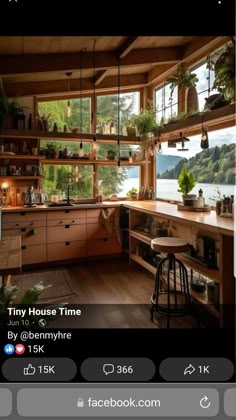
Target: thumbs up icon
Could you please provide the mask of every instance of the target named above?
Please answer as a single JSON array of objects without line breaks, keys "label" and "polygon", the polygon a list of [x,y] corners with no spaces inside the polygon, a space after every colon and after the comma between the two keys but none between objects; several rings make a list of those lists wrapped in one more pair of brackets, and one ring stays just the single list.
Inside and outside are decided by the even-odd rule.
[{"label": "thumbs up icon", "polygon": [[35,374],[36,370],[36,369],[32,364],[28,364],[28,367],[25,367],[23,370],[24,377],[25,376],[29,375],[33,376]]}]

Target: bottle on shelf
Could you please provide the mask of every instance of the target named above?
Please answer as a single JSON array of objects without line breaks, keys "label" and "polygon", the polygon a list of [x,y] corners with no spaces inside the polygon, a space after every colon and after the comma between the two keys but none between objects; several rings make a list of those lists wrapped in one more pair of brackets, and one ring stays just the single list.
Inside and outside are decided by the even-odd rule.
[{"label": "bottle on shelf", "polygon": [[199,207],[204,207],[204,200],[205,202],[203,195],[203,190],[201,189],[199,190],[198,203]]}]

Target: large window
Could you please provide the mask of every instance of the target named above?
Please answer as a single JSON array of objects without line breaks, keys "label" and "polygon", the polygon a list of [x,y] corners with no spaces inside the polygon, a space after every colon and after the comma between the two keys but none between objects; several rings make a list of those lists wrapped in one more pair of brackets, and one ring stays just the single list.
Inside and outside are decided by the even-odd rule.
[{"label": "large window", "polygon": [[100,166],[99,164],[98,171],[98,185],[99,193],[106,197],[112,194],[116,194],[120,197],[126,197],[128,192],[133,188],[139,189],[139,175],[140,167],[138,166],[131,167],[131,166],[122,165],[123,173],[118,175],[117,170],[117,166],[107,167],[109,166]]},{"label": "large window", "polygon": [[[59,131],[63,131],[65,126],[67,131],[70,132],[74,128],[78,128],[79,133],[81,130],[81,122],[82,122],[82,133],[90,133],[91,107],[90,98],[82,98],[82,101],[80,102],[80,98],[75,98],[70,100],[71,110],[71,115],[72,116],[68,117],[67,112],[67,105],[68,101],[67,99],[51,101],[46,101],[38,102],[38,112],[40,116],[48,120],[49,126],[50,132],[56,122]],[[80,103],[82,104],[82,121],[81,120]]]},{"label": "large window", "polygon": [[220,130],[214,131],[208,133],[209,139],[209,149],[202,150],[200,147],[200,135],[189,137],[190,142],[185,143],[185,148],[190,149],[187,151],[177,151],[182,146],[178,143],[176,148],[168,148],[167,142],[162,144],[162,154],[158,153],[156,161],[157,168],[156,169],[157,176],[156,185],[157,198],[182,201],[181,193],[178,192],[178,185],[177,178],[185,158],[187,163],[187,169],[192,171],[197,181],[196,185],[192,192],[197,194],[200,188],[203,190],[206,204],[214,205],[213,197],[216,196],[216,189],[219,188],[222,197],[234,194],[235,178],[236,171],[235,164],[235,143],[236,127],[231,127]]},{"label": "large window", "polygon": [[[113,134],[117,133],[118,111],[118,94],[112,95],[103,95],[97,97],[97,132],[105,134]],[[123,133],[125,125],[126,120],[130,117],[131,114],[138,114],[140,107],[140,96],[139,92],[134,92],[132,93],[124,93],[120,94],[120,134]]]},{"label": "large window", "polygon": [[75,199],[92,198],[93,196],[93,165],[71,165],[44,165],[44,174],[45,178],[43,182],[43,189],[48,195],[50,201],[50,196],[55,194],[58,195],[60,200],[67,198],[69,183],[71,186],[69,192],[71,198]]},{"label": "large window", "polygon": [[166,122],[167,122],[170,117],[173,117],[177,116],[178,110],[178,95],[177,88],[174,89],[173,94],[171,99],[170,90],[170,84],[168,83],[157,89],[156,88],[155,95],[155,96],[156,119],[157,123],[161,125]]},{"label": "large window", "polygon": [[198,96],[199,110],[201,112],[204,108],[206,103],[205,98],[213,94],[218,93],[216,90],[212,89],[215,77],[214,75],[214,71],[209,69],[206,61],[204,63],[197,67],[192,69],[191,72],[196,74],[197,77],[199,81],[196,84],[196,88]]}]

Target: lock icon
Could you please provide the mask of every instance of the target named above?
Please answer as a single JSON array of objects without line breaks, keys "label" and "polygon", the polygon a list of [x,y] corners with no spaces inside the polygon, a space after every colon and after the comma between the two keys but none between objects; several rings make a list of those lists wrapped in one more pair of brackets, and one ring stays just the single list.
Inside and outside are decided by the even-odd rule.
[{"label": "lock icon", "polygon": [[77,407],[84,407],[84,402],[83,398],[79,398],[77,402]]}]

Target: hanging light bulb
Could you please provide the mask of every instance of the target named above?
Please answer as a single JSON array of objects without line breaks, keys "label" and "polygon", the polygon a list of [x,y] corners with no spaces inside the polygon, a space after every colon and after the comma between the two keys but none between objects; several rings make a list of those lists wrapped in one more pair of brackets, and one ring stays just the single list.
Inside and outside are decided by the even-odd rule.
[{"label": "hanging light bulb", "polygon": [[83,157],[84,155],[83,144],[81,139],[79,153],[79,157]]},{"label": "hanging light bulb", "polygon": [[[71,102],[70,99],[68,99],[67,104],[67,117],[70,118],[72,114]],[[69,78],[72,76],[72,72],[67,72],[65,73],[68,78],[68,95],[69,97],[70,91],[70,80]]]},{"label": "hanging light bulb", "polygon": [[95,151],[98,150],[97,138],[96,133],[93,137],[92,149]]},{"label": "hanging light bulb", "polygon": [[72,114],[72,112],[70,100],[68,100],[67,105],[67,114],[68,118],[70,118]]},{"label": "hanging light bulb", "polygon": [[118,161],[118,165],[117,172],[118,174],[122,174],[123,173],[123,169],[120,163],[120,158]]},{"label": "hanging light bulb", "polygon": [[201,141],[200,145],[202,149],[207,149],[209,148],[208,133],[206,129],[202,128]]}]

